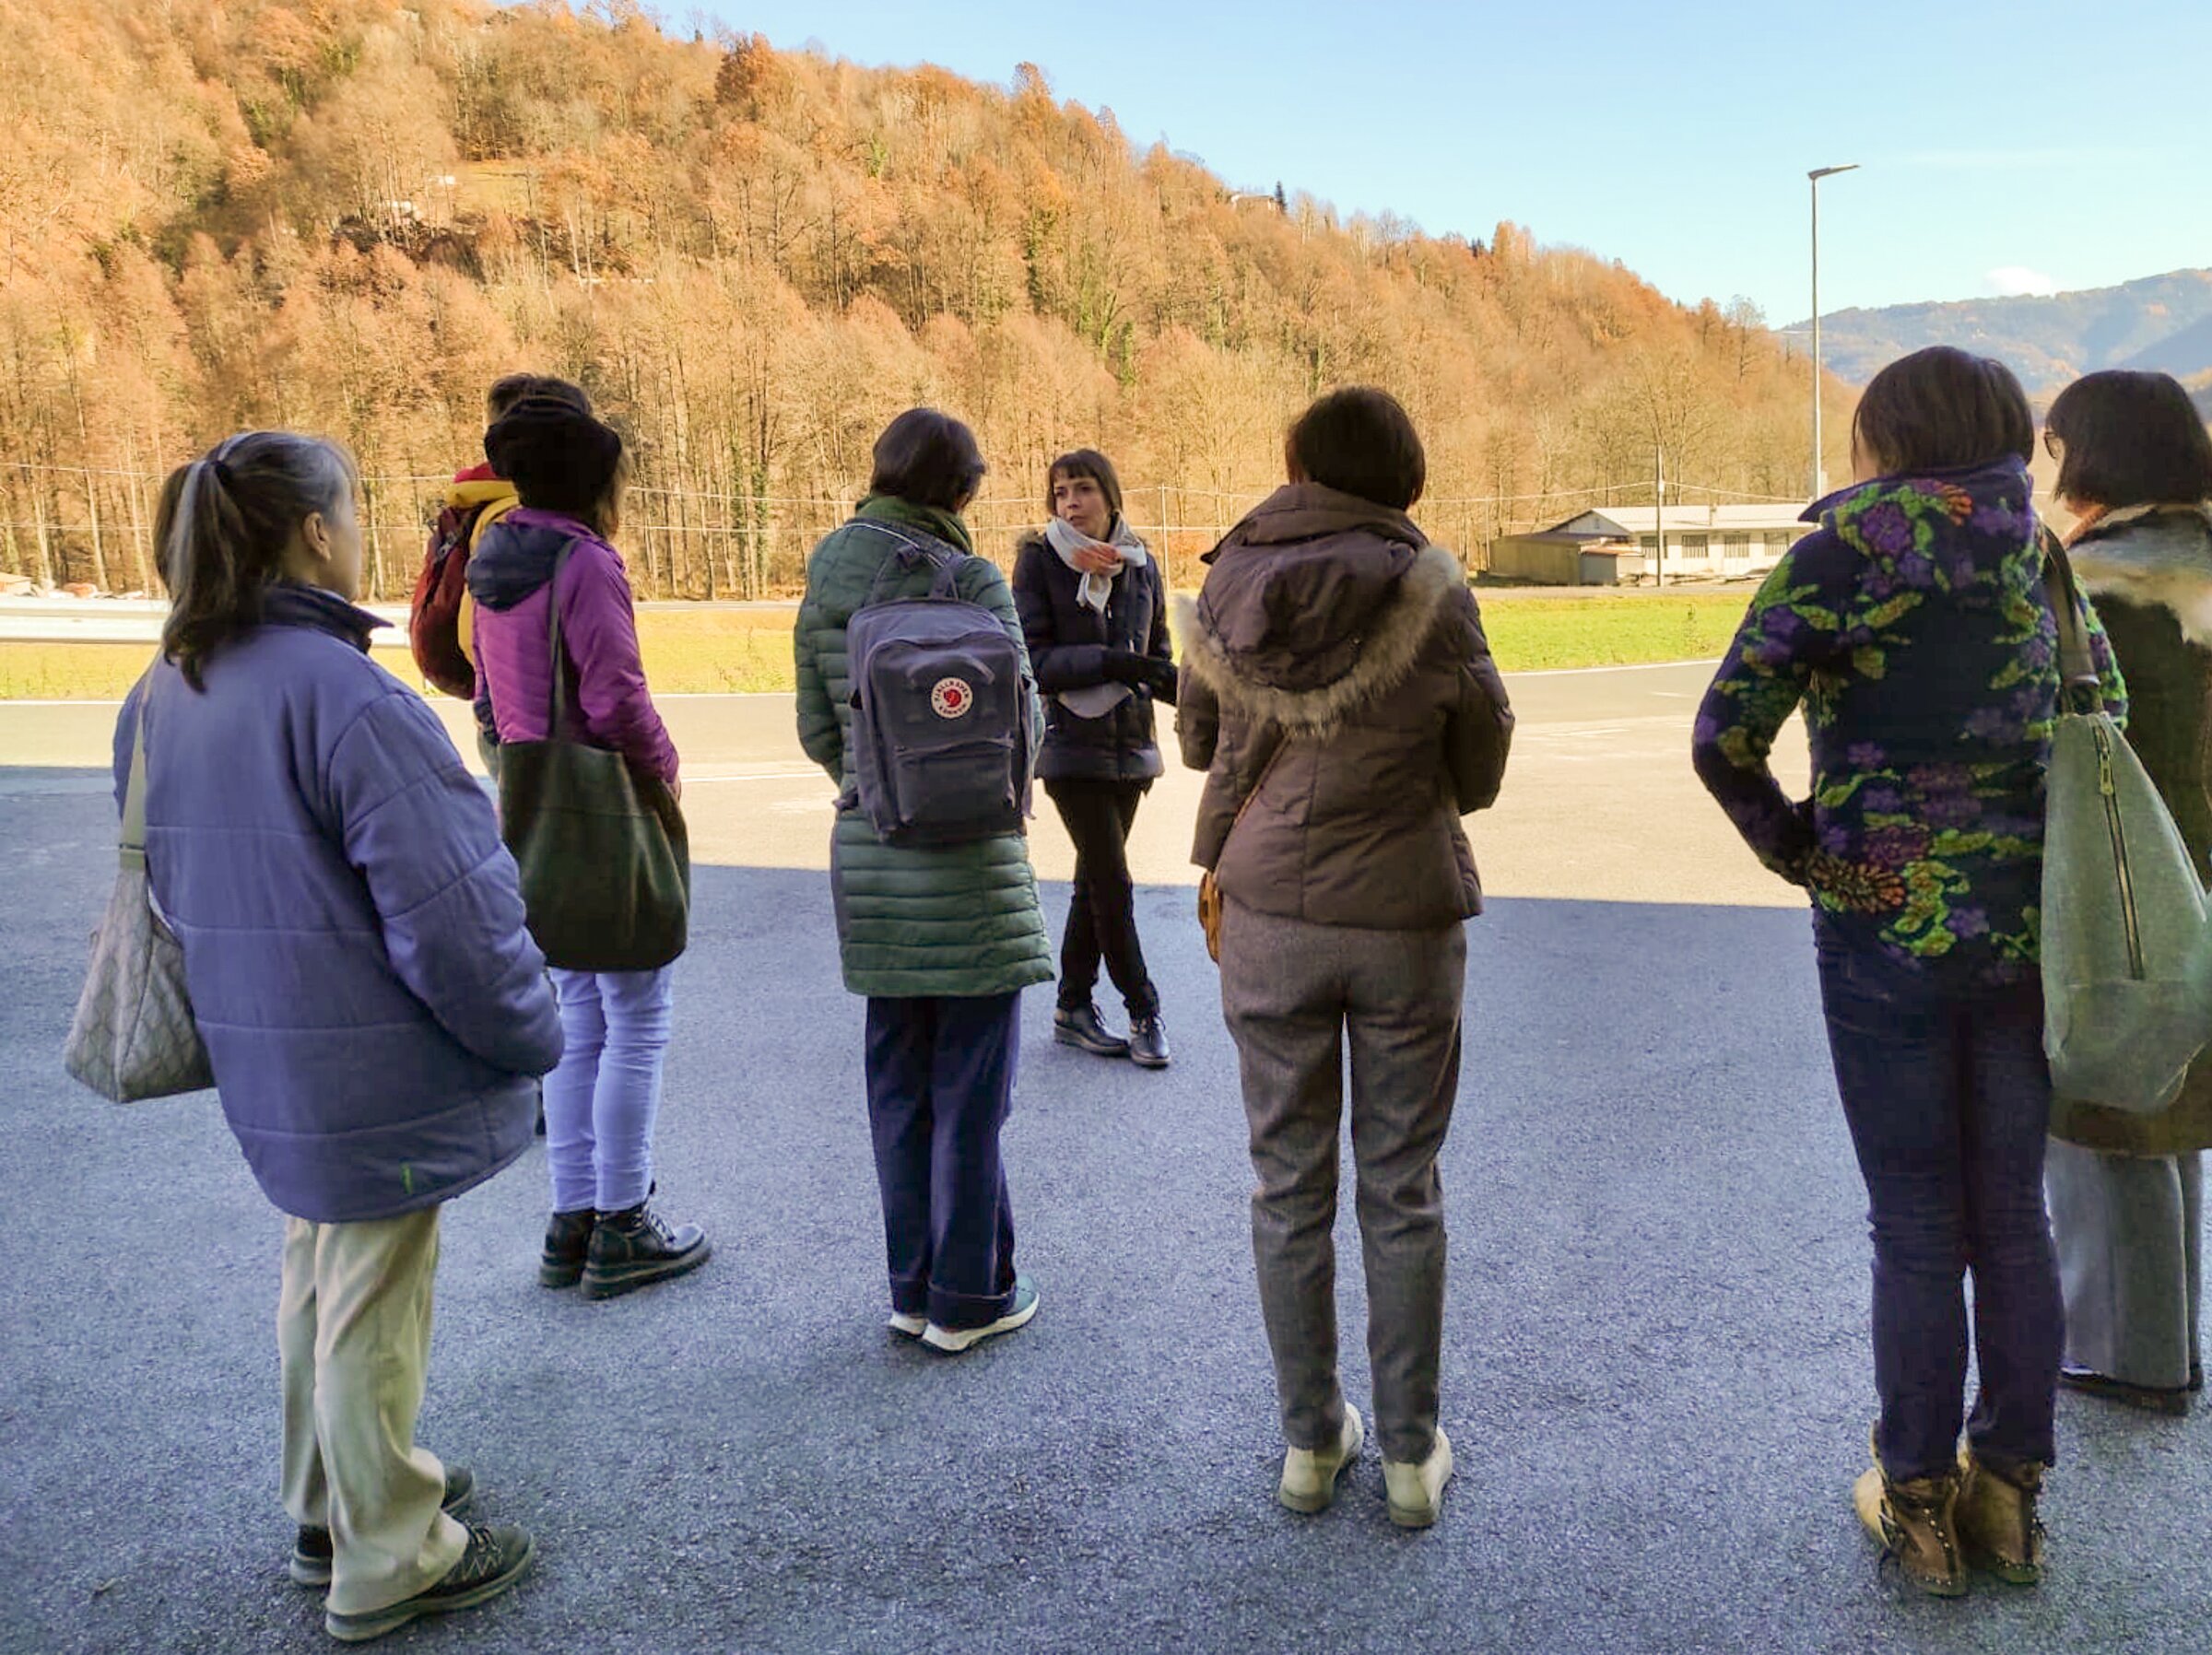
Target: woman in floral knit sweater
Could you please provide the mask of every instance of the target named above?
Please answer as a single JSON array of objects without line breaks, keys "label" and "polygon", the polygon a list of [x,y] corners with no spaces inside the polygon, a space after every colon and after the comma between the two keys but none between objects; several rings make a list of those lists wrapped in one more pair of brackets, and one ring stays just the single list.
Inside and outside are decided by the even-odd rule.
[{"label": "woman in floral knit sweater", "polygon": [[[2050,1102],[2037,946],[2045,772],[2058,687],[2056,637],[2027,468],[2034,428],[2018,382],[2000,364],[1939,346],[1892,363],[1867,386],[1853,426],[1854,483],[1807,511],[1821,527],[1794,546],[1763,586],[1699,712],[1693,750],[1698,773],[1766,866],[1810,892],[1823,1003],[1840,1095],[1869,1194],[1874,1246],[1875,1463],[1853,1492],[1861,1518],[1917,1585],[1943,1596],[1965,1590],[1967,1561],[2021,1584],[2041,1576],[2040,1476],[2050,1462],[2063,1311],[2041,1187]],[[1767,764],[1780,725],[1801,706],[1812,742],[1812,796],[1788,800]],[[2084,613],[2109,707],[2124,714],[2125,694],[2100,627]],[[1969,1331],[1962,1279],[1971,1269],[1981,1389],[1971,1421],[1964,1414]]]}]

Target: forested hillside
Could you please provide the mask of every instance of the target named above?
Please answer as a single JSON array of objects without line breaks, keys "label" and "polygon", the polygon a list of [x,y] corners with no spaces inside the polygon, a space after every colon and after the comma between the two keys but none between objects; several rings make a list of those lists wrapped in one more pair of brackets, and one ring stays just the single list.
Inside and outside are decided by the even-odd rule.
[{"label": "forested hillside", "polygon": [[1383,383],[1409,405],[1431,442],[1430,532],[1462,549],[1600,499],[1648,501],[1656,445],[1673,481],[1757,496],[1802,496],[1806,377],[1747,307],[1678,307],[1618,266],[1501,223],[1473,239],[1353,217],[1259,180],[1241,192],[1187,160],[1132,145],[1107,113],[1065,103],[1026,65],[1000,88],[938,71],[873,71],[744,38],[678,38],[632,4],[493,6],[460,0],[0,0],[0,568],[115,590],[150,587],[147,527],[161,472],[230,428],[276,422],[329,432],[351,446],[365,472],[379,591],[405,586],[439,477],[479,456],[482,387],[518,367],[583,381],[637,446],[642,483],[626,535],[641,585],[659,594],[739,596],[789,589],[812,538],[838,518],[864,483],[872,435],[902,405],[935,402],[975,424],[994,470],[976,518],[991,551],[1041,512],[1042,464],[1064,446],[1095,442],[1121,463],[1134,520],[1187,558],[1278,476],[1282,424],[1314,390],[1347,380]]}]

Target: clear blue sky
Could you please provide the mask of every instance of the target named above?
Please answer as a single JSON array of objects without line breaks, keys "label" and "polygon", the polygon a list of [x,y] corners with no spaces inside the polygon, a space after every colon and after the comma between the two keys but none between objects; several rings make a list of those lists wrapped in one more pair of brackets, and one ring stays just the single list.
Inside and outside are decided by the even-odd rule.
[{"label": "clear blue sky", "polygon": [[1004,85],[1023,59],[1041,65],[1061,97],[1112,109],[1132,141],[1194,153],[1233,185],[1309,191],[1346,210],[1394,210],[1431,231],[1486,237],[1500,217],[1622,262],[1677,299],[1750,297],[1781,326],[1807,313],[1807,168],[1856,160],[1865,170],[1822,183],[1822,310],[2041,288],[2083,288],[2212,262],[2212,0],[1555,0],[1343,3],[1005,0],[703,0],[707,18],[870,65],[929,62]]}]

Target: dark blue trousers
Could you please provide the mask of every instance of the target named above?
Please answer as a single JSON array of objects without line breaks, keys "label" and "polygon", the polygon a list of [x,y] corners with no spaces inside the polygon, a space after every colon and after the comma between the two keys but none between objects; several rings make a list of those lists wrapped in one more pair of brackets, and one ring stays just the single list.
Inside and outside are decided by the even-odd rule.
[{"label": "dark blue trousers", "polygon": [[874,1148],[883,1208],[893,1310],[922,1315],[947,1329],[971,1328],[996,1320],[1009,1307],[1014,1283],[1014,1228],[1000,1151],[1000,1134],[1010,1109],[1018,1042],[1018,994],[973,998],[868,998],[866,1023],[866,1077]]},{"label": "dark blue trousers", "polygon": [[[1819,931],[1820,981],[1836,1078],[1869,1197],[1874,1253],[1872,1326],[1882,1462],[1892,1476],[1911,1480],[1953,1465],[1962,1426],[1978,1454],[1999,1465],[2053,1462],[2054,1391],[2063,1345],[2064,1309],[2041,1184],[2052,1087],[2042,1045],[2043,1006],[2038,981],[1992,989],[1947,986],[1891,958],[1877,945]],[[1964,1281],[1970,1273],[1979,1395],[1970,1421],[1963,1402],[1969,1351]]]}]

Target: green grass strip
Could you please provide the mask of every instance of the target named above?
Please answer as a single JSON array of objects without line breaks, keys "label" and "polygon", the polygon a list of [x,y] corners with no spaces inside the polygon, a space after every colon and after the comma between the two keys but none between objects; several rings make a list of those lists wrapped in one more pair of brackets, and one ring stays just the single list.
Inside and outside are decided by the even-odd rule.
[{"label": "green grass strip", "polygon": [[[1540,594],[1500,588],[1480,593],[1486,628],[1500,667],[1507,673],[1714,659],[1722,652],[1746,610],[1748,591]],[[794,611],[703,608],[692,611],[654,608],[639,613],[640,633],[648,676],[655,688],[666,693],[789,692],[794,687],[791,638]],[[143,670],[150,650],[143,643],[0,641],[0,699],[110,699],[122,698]],[[380,648],[376,658],[412,679],[404,652]]]}]

